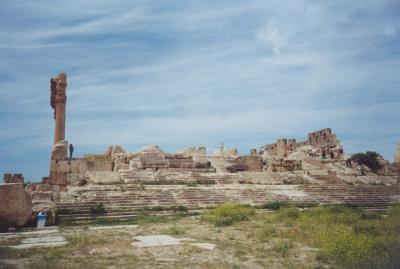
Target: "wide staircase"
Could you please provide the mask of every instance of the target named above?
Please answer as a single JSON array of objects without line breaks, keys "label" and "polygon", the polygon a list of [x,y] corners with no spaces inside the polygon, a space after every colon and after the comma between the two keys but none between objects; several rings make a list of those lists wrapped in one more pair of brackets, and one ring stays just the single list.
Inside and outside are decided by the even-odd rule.
[{"label": "wide staircase", "polygon": [[[58,216],[61,222],[69,221],[78,222],[83,222],[101,219],[114,219],[123,220],[135,218],[142,210],[159,211],[170,211],[180,206],[191,210],[207,208],[226,202],[248,204],[259,206],[272,201],[290,201],[306,205],[321,204],[345,204],[371,210],[381,210],[400,201],[400,184],[388,186],[382,185],[349,185],[339,182],[335,176],[313,176],[320,182],[316,184],[284,185],[238,184],[204,185],[199,185],[194,187],[178,185],[147,185],[143,186],[133,185],[123,185],[119,191],[114,187],[108,191],[106,185],[99,190],[93,190],[89,188],[83,188],[80,192],[81,197],[86,197],[80,200],[72,201],[68,199],[57,204]],[[92,214],[92,210],[101,204],[105,207],[106,213],[101,215]]]},{"label": "wide staircase", "polygon": [[[384,185],[375,185],[359,183],[355,184],[348,184],[337,176],[345,172],[347,176],[354,177],[354,181],[357,182],[356,173],[338,164],[324,164],[318,160],[306,159],[303,165],[304,171],[298,171],[291,173],[248,172],[244,173],[233,173],[209,171],[202,169],[171,169],[154,171],[146,170],[134,172],[128,170],[119,172],[125,184],[115,185],[88,185],[80,187],[68,187],[73,190],[60,193],[60,200],[57,205],[58,217],[61,222],[85,222],[96,221],[100,219],[113,220],[122,220],[133,219],[142,212],[155,211],[159,214],[166,213],[179,209],[195,210],[213,207],[222,203],[239,203],[260,206],[273,201],[288,201],[309,206],[320,204],[344,204],[367,210],[381,210],[400,202],[400,184]],[[105,208],[106,214],[93,214],[93,210],[100,205]]]}]

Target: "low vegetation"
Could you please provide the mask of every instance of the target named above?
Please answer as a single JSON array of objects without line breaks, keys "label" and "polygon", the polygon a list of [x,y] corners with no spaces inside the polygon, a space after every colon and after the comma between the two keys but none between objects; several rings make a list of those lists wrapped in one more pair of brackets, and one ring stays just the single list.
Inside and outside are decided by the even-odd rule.
[{"label": "low vegetation", "polygon": [[291,230],[287,234],[288,238],[297,241],[302,241],[311,244],[320,249],[317,258],[324,262],[333,264],[343,268],[400,268],[400,231],[400,206],[390,208],[386,215],[378,213],[363,213],[356,209],[343,206],[326,206],[324,207],[318,207],[313,210],[301,212],[296,208],[285,208],[278,211],[276,215],[271,216],[267,218],[269,222],[275,224],[283,223]]},{"label": "low vegetation", "polygon": [[206,212],[202,215],[202,219],[210,222],[218,226],[226,226],[231,225],[238,222],[248,220],[250,216],[255,214],[255,209],[251,207],[237,204],[230,204],[226,203],[226,204],[219,205],[213,209]]},{"label": "low vegetation", "polygon": [[84,160],[85,159],[89,161],[110,161],[111,159],[110,155],[104,154],[87,154],[84,156]]},{"label": "low vegetation", "polygon": [[368,151],[364,153],[357,153],[352,155],[351,159],[355,162],[360,165],[364,165],[368,167],[373,171],[375,172],[382,168],[381,167],[381,166],[378,160],[378,159],[380,156],[380,154],[376,152]]},{"label": "low vegetation", "polygon": [[[299,205],[271,203],[263,207],[277,211],[257,210],[249,206],[230,204],[224,204],[208,210],[197,216],[186,214],[184,206],[173,215],[167,216],[157,215],[157,210],[144,212],[128,224],[138,224],[138,228],[94,231],[85,226],[61,227],[60,232],[70,243],[62,247],[18,250],[0,247],[0,268],[10,268],[6,262],[11,260],[21,264],[20,268],[177,268],[303,268],[307,269],[322,268],[342,268],[391,269],[400,268],[400,206],[394,206],[383,212],[365,212],[346,206],[320,206],[304,209]],[[179,246],[173,246],[141,249],[131,245],[136,235],[165,234],[180,238],[189,238],[197,242],[207,242],[217,245],[214,250],[199,249],[186,242]],[[2,241],[0,245],[6,245],[10,243]]]},{"label": "low vegetation", "polygon": [[98,215],[102,215],[106,213],[106,210],[103,204],[99,203],[101,204],[99,204],[95,206],[90,207],[90,210],[91,214]]}]

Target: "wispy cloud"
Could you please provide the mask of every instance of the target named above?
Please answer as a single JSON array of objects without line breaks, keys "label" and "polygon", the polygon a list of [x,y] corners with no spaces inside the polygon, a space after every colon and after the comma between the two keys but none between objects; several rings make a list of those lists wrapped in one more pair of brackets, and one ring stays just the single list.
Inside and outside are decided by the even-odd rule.
[{"label": "wispy cloud", "polygon": [[[157,144],[172,151],[185,146],[202,144],[208,146],[210,153],[222,140],[229,146],[239,148],[242,153],[283,136],[304,139],[308,131],[326,127],[332,127],[349,151],[376,150],[392,160],[396,140],[400,138],[399,111],[400,35],[399,2],[394,0],[378,1],[333,1],[315,2],[305,1],[172,1],[82,1],[74,0],[55,6],[44,0],[29,2],[16,0],[0,3],[0,121],[2,128],[0,135],[0,148],[5,152],[14,152],[0,159],[1,173],[17,169],[34,178],[47,174],[53,126],[51,109],[49,105],[49,78],[61,71],[68,72],[67,138],[76,145],[78,153],[83,154],[89,151],[102,152],[108,144],[119,143],[134,151],[147,144]],[[28,164],[22,160],[33,160]]]}]

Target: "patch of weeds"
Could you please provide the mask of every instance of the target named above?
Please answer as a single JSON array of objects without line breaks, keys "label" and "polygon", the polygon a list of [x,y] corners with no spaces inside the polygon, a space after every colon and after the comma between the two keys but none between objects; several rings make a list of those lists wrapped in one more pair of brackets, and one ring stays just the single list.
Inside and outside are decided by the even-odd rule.
[{"label": "patch of weeds", "polygon": [[218,226],[227,226],[232,225],[238,222],[248,220],[250,216],[255,215],[255,209],[251,207],[238,204],[232,204],[226,203],[217,206],[213,209],[205,211],[200,217],[204,220],[210,222]]},{"label": "patch of weeds", "polygon": [[122,220],[116,219],[97,219],[89,223],[92,225],[126,225],[137,224],[137,220],[134,218],[130,219],[126,219]]},{"label": "patch of weeds", "polygon": [[101,203],[95,206],[90,207],[90,213],[96,215],[104,215],[106,212],[106,210],[103,204]]},{"label": "patch of weeds", "polygon": [[182,205],[177,205],[179,206],[172,206],[171,209],[172,210],[175,212],[182,212],[186,213],[188,212],[188,208],[186,206]]},{"label": "patch of weeds", "polygon": [[[364,213],[357,209],[341,205],[333,206],[321,206],[312,211],[307,211],[301,212],[297,218],[291,221],[293,225],[300,228],[304,239],[310,239],[320,250],[317,256],[318,260],[324,263],[334,264],[340,268],[365,268],[369,269],[392,268],[400,268],[400,236],[400,207],[394,207],[387,209],[387,217],[382,217],[380,213]],[[277,220],[287,220],[287,215],[281,219],[277,218]]]},{"label": "patch of weeds", "polygon": [[276,230],[274,226],[270,224],[266,224],[261,228],[260,232],[259,237],[261,241],[265,241],[270,238],[276,234]]},{"label": "patch of weeds", "polygon": [[176,236],[181,236],[185,234],[186,233],[186,229],[184,227],[175,225],[171,227],[167,230],[168,234]]},{"label": "patch of weeds", "polygon": [[371,212],[372,211],[368,211],[366,212],[362,212],[361,214],[361,218],[365,220],[373,220],[382,219],[382,215],[379,213],[373,211]]},{"label": "patch of weeds", "polygon": [[138,187],[139,190],[145,190],[145,186],[143,182],[139,182]]},{"label": "patch of weeds", "polygon": [[92,233],[84,231],[80,231],[80,232],[75,234],[69,235],[66,236],[67,239],[71,248],[76,249],[86,248],[90,246],[91,247],[94,245],[103,245],[109,243],[109,240],[101,234]]},{"label": "patch of weeds", "polygon": [[278,219],[282,221],[290,222],[297,219],[298,218],[300,213],[298,208],[290,207],[288,208],[284,208],[279,210],[278,213]]},{"label": "patch of weeds", "polygon": [[27,267],[30,268],[46,268],[44,269],[51,268],[66,268],[62,265],[61,260],[65,257],[67,253],[65,249],[59,248],[45,248],[47,249],[42,249],[37,251],[39,257],[36,259],[32,259],[28,265]]},{"label": "patch of weeds", "polygon": [[2,259],[14,257],[18,257],[17,253],[14,249],[7,247],[0,246],[0,260]]},{"label": "patch of weeds", "polygon": [[109,161],[111,160],[111,156],[110,155],[102,154],[87,154],[84,156],[84,160],[85,159],[89,161]]},{"label": "patch of weeds", "polygon": [[261,207],[264,209],[279,210],[281,208],[288,207],[289,205],[289,203],[285,201],[274,201],[266,203]]},{"label": "patch of weeds", "polygon": [[168,216],[154,215],[150,215],[145,213],[141,213],[137,218],[137,223],[142,224],[154,223],[154,224],[158,223],[162,223],[175,222],[181,219],[182,217],[182,216],[177,214],[175,215]]},{"label": "patch of weeds", "polygon": [[290,239],[282,239],[275,242],[272,249],[277,253],[283,257],[287,257],[289,253],[290,249],[292,249],[294,246],[293,241]]},{"label": "patch of weeds", "polygon": [[196,180],[187,184],[187,187],[199,187],[199,182]]},{"label": "patch of weeds", "polygon": [[161,211],[166,210],[161,206],[155,206],[148,209],[150,211]]}]

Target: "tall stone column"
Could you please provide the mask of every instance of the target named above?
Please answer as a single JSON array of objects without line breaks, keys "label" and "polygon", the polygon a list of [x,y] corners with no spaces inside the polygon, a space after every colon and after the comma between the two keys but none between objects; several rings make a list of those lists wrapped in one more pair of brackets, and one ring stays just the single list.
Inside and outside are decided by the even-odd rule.
[{"label": "tall stone column", "polygon": [[396,155],[395,158],[395,162],[400,163],[400,140],[397,145]]},{"label": "tall stone column", "polygon": [[54,145],[61,141],[65,141],[65,130],[66,108],[66,99],[67,99],[66,95],[67,77],[65,73],[60,73],[56,77],[51,79],[51,98],[50,102],[51,106],[54,110],[55,127],[54,140]]},{"label": "tall stone column", "polygon": [[55,185],[66,185],[67,183],[68,171],[69,167],[67,161],[67,153],[68,143],[65,139],[65,131],[66,109],[66,97],[67,77],[65,73],[60,73],[55,77],[50,79],[51,87],[50,86],[51,91],[50,104],[53,109],[54,113],[55,126],[53,147],[51,157],[50,170],[50,174],[49,178],[48,183]]}]

